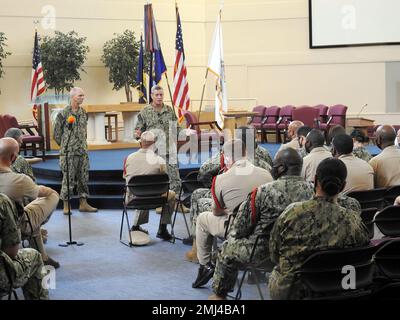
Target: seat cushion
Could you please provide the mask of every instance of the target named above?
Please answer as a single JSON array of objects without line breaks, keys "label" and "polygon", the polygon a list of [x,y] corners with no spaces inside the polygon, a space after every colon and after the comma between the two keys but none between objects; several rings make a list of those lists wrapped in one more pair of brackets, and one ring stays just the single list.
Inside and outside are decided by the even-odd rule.
[{"label": "seat cushion", "polygon": [[41,142],[43,141],[43,137],[41,136],[23,136],[22,139],[23,142],[26,143]]}]

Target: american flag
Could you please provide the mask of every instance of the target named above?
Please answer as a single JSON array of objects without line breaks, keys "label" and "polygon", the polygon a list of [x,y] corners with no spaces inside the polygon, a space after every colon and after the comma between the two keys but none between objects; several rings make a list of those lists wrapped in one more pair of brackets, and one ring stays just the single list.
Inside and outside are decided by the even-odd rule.
[{"label": "american flag", "polygon": [[43,94],[45,91],[45,83],[44,79],[42,66],[41,61],[40,51],[37,32],[35,32],[35,38],[33,56],[32,76],[31,83],[31,100],[34,104],[36,102],[36,98]]},{"label": "american flag", "polygon": [[174,85],[173,104],[179,108],[179,119],[182,120],[182,109],[188,110],[190,103],[189,92],[189,88],[187,80],[187,70],[185,64],[185,57],[183,43],[182,30],[180,17],[177,5],[176,8],[177,25],[176,40],[176,56],[174,68]]}]

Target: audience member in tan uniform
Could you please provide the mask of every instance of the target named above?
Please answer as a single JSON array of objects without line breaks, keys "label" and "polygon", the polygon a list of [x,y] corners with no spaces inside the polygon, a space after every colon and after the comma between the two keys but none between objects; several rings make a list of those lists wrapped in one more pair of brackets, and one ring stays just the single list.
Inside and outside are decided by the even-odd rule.
[{"label": "audience member in tan uniform", "polygon": [[376,144],[382,151],[381,153],[371,159],[369,163],[374,170],[375,174],[375,188],[388,187],[398,185],[400,185],[400,150],[394,144],[396,137],[396,133],[393,127],[389,125],[385,125],[379,127],[376,132]]},{"label": "audience member in tan uniform", "polygon": [[300,121],[296,120],[290,123],[288,127],[287,135],[290,140],[290,142],[281,145],[276,154],[276,155],[281,151],[288,148],[291,148],[299,152],[301,147],[299,143],[299,139],[297,135],[297,132],[300,127],[304,126],[304,123]]},{"label": "audience member in tan uniform", "polygon": [[361,159],[354,156],[352,152],[353,150],[353,142],[352,138],[348,135],[344,134],[339,134],[334,137],[332,141],[332,155],[340,160],[346,165],[347,171],[346,184],[342,192],[347,193],[354,191],[370,190],[374,188],[374,172],[371,166],[365,161]]},{"label": "audience member in tan uniform", "polygon": [[[57,192],[48,187],[36,185],[31,178],[24,174],[19,174],[12,172],[11,167],[12,164],[18,156],[19,152],[19,146],[16,140],[12,138],[2,138],[0,141],[0,192],[6,195],[18,205],[23,208],[24,214],[21,214],[19,221],[16,222],[21,231],[22,235],[30,238],[30,245],[36,247],[41,254],[45,265],[51,265],[56,268],[59,268],[59,263],[48,256],[43,244],[43,239],[39,228],[48,221],[51,215],[56,208],[59,201],[59,196]],[[25,207],[24,204],[26,200],[30,201]]]},{"label": "audience member in tan uniform", "polygon": [[324,147],[325,140],[322,132],[316,129],[312,129],[309,133],[306,138],[305,148],[308,154],[303,160],[303,167],[301,176],[307,181],[314,181],[315,176],[317,168],[320,162],[325,159],[332,157],[331,153]]},{"label": "audience member in tan uniform", "polygon": [[[138,151],[131,154],[125,159],[123,177],[126,181],[127,184],[133,176],[140,175],[146,175],[167,173],[165,160],[154,153],[153,149],[155,141],[155,136],[153,132],[148,131],[141,133],[141,139],[140,141],[141,147]],[[167,224],[171,224],[171,216],[174,208],[175,200],[175,193],[170,190],[168,194],[168,201],[170,210],[161,213],[159,231],[158,229],[157,237],[165,240],[169,240],[172,238],[167,229]],[[149,211],[147,210],[136,211],[136,214],[131,231],[140,231],[148,234],[147,230],[143,229],[139,226],[149,222]],[[128,201],[133,197],[128,194]]]},{"label": "audience member in tan uniform", "polygon": [[240,204],[247,199],[248,194],[255,188],[263,184],[274,181],[271,175],[267,170],[254,166],[246,157],[246,148],[241,140],[237,139],[227,141],[223,147],[225,165],[229,169],[224,173],[215,177],[213,181],[211,192],[213,197],[212,212],[203,212],[197,217],[196,232],[196,239],[197,255],[200,265],[197,278],[192,285],[193,288],[197,288],[207,283],[213,275],[214,271],[214,267],[211,261],[211,253],[214,237],[224,238],[227,223],[229,217]]}]

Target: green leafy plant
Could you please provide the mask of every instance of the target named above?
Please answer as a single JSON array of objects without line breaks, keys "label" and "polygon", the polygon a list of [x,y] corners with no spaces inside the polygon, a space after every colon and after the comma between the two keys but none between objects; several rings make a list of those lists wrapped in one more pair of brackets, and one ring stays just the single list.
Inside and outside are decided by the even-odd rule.
[{"label": "green leafy plant", "polygon": [[[7,51],[5,47],[7,47],[6,41],[7,39],[4,33],[2,32],[0,32],[0,78],[2,78],[4,74],[3,65],[3,60],[7,58],[8,55],[11,55],[11,53]],[[0,92],[1,94],[1,90]]]},{"label": "green leafy plant", "polygon": [[74,86],[74,82],[81,79],[80,76],[80,71],[85,72],[83,65],[86,59],[87,54],[89,51],[89,47],[85,45],[86,37],[79,37],[75,31],[71,31],[67,33],[63,33],[59,31],[55,31],[55,35],[53,37],[45,36],[41,45],[41,52],[44,75],[47,85],[49,89],[54,89],[56,95],[63,94]]},{"label": "green leafy plant", "polygon": [[121,34],[114,34],[116,37],[106,42],[103,47],[103,54],[101,58],[102,61],[109,70],[109,80],[113,85],[113,90],[119,90],[124,87],[126,96],[127,102],[132,102],[132,92],[131,87],[137,87],[136,78],[139,54],[139,49],[140,43],[135,40],[135,32],[130,30],[126,30]]}]

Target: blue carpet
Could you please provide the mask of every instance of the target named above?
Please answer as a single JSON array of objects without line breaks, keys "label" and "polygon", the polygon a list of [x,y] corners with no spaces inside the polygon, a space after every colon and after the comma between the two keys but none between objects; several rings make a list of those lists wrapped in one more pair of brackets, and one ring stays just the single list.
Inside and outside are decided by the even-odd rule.
[{"label": "blue carpet", "polygon": [[[122,170],[124,160],[129,154],[138,150],[139,149],[118,149],[114,150],[103,150],[89,151],[90,166],[91,170],[101,171],[116,170]],[[208,152],[201,152],[190,159],[183,153],[178,154],[179,169],[194,169],[199,168],[202,163],[207,160],[210,156]],[[48,159],[50,160],[33,165],[37,168],[55,170],[59,170],[59,159]],[[279,144],[265,143],[260,145],[267,149],[270,153],[273,158],[281,145]],[[380,149],[374,145],[371,145],[366,147],[372,155],[380,154]],[[212,149],[212,154],[215,154],[216,149]]]},{"label": "blue carpet", "polygon": [[[184,254],[192,247],[184,245],[178,239],[174,244],[155,238],[160,216],[151,211],[149,224],[143,225],[149,232],[152,241],[150,245],[142,247],[127,247],[119,242],[119,234],[121,211],[113,210],[101,210],[96,214],[79,213],[75,208],[72,218],[72,236],[73,240],[84,242],[84,246],[79,247],[73,246],[62,248],[57,245],[68,240],[68,217],[63,215],[59,210],[54,213],[49,221],[44,227],[48,230],[49,238],[46,247],[48,253],[51,257],[60,262],[61,266],[56,272],[56,289],[50,290],[50,298],[64,300],[76,299],[81,300],[96,300],[100,299],[109,300],[133,299],[146,300],[203,300],[212,294],[211,281],[201,289],[194,289],[190,286],[196,277],[199,265],[184,261]],[[248,285],[245,281],[242,299],[260,299],[255,285]],[[186,230],[184,226],[183,217],[179,213],[175,230],[178,237],[186,236]],[[263,284],[264,296],[269,298],[266,285]],[[126,230],[123,237],[129,238]]]}]

